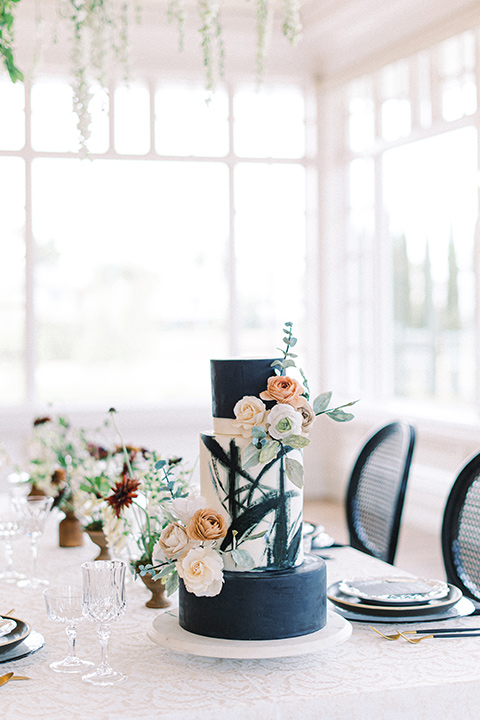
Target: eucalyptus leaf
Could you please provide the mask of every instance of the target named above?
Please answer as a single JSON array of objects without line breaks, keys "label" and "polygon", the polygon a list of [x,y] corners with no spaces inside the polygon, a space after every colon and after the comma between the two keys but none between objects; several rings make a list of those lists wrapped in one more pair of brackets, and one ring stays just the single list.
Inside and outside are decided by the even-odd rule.
[{"label": "eucalyptus leaf", "polygon": [[282,368],[283,366],[282,362],[279,360],[275,360],[275,361],[271,363],[271,367],[278,367]]},{"label": "eucalyptus leaf", "polygon": [[277,453],[280,446],[279,441],[271,440],[267,441],[260,451],[259,456],[260,463],[265,464],[276,458]]},{"label": "eucalyptus leaf", "polygon": [[339,408],[333,410],[326,413],[330,418],[337,422],[347,422],[353,419],[354,415],[351,413],[347,413]]},{"label": "eucalyptus leaf", "polygon": [[294,485],[300,489],[302,489],[304,484],[304,469],[302,464],[296,460],[286,457],[285,460],[285,470],[288,478]]},{"label": "eucalyptus leaf", "polygon": [[283,367],[285,368],[290,367],[296,367],[294,360],[287,358],[286,358],[283,363]]},{"label": "eucalyptus leaf", "polygon": [[251,431],[252,433],[252,437],[260,439],[262,439],[266,436],[266,432],[264,428],[260,426],[253,426]]},{"label": "eucalyptus leaf", "polygon": [[162,468],[168,463],[164,460],[160,460],[155,463],[155,467],[157,470]]},{"label": "eucalyptus leaf", "polygon": [[300,449],[306,447],[310,442],[309,438],[305,437],[306,436],[292,434],[283,439],[283,444],[289,446],[294,449]]},{"label": "eucalyptus leaf", "polygon": [[285,322],[285,328],[291,328],[293,325],[294,324],[290,321],[286,321],[288,322]]},{"label": "eucalyptus leaf", "polygon": [[244,451],[242,461],[243,469],[245,470],[255,466],[259,464],[260,460],[260,452],[252,443],[246,447]]},{"label": "eucalyptus leaf", "polygon": [[168,596],[172,595],[178,588],[179,582],[178,577],[178,573],[174,570],[167,578],[165,582],[165,586],[167,595]]},{"label": "eucalyptus leaf", "polygon": [[321,394],[314,399],[313,404],[313,412],[317,415],[325,411],[330,401],[332,396],[332,391],[326,392]]},{"label": "eucalyptus leaf", "polygon": [[239,549],[235,549],[231,551],[232,560],[234,560],[235,564],[245,569],[252,569],[255,567],[255,563],[252,557],[248,551]]}]

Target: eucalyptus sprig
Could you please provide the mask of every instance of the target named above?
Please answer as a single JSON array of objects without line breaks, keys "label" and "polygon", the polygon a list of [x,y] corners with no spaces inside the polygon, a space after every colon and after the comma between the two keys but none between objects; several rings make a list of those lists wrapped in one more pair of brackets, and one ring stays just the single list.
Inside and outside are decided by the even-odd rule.
[{"label": "eucalyptus sprig", "polygon": [[0,55],[12,81],[12,82],[23,81],[24,77],[23,73],[19,70],[15,63],[13,52],[14,30],[14,10],[15,4],[20,0],[0,0]]}]

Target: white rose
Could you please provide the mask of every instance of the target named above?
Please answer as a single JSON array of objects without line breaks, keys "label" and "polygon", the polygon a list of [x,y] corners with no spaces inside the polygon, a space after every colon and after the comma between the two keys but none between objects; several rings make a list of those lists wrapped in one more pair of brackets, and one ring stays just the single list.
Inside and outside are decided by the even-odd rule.
[{"label": "white rose", "polygon": [[191,550],[182,558],[177,563],[177,568],[178,574],[183,580],[187,591],[199,596],[204,596],[211,597],[220,593],[223,582],[223,561],[220,555],[210,547],[199,547]]},{"label": "white rose", "polygon": [[173,522],[163,529],[155,548],[161,549],[166,559],[172,559],[181,554],[186,549],[190,542],[185,527],[179,523]]},{"label": "white rose", "polygon": [[262,400],[254,396],[245,396],[238,401],[234,407],[234,413],[236,418],[232,423],[239,428],[243,437],[248,438],[252,436],[252,426],[260,426],[264,424],[267,410],[265,405]]},{"label": "white rose", "polygon": [[206,500],[200,496],[189,496],[185,498],[178,498],[172,501],[171,505],[173,514],[183,523],[187,525],[194,514],[200,509],[208,507]]},{"label": "white rose", "polygon": [[297,411],[290,405],[284,403],[280,403],[272,408],[267,417],[267,421],[269,425],[268,430],[271,437],[278,440],[281,440],[292,434],[300,434],[301,432],[303,419],[301,413]]}]

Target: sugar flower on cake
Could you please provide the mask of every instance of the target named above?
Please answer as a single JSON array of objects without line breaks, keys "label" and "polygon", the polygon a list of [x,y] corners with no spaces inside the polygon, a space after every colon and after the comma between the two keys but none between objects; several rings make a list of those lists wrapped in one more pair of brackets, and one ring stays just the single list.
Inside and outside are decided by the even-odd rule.
[{"label": "sugar flower on cake", "polygon": [[[321,393],[310,405],[310,396],[308,382],[302,370],[296,366],[296,354],[291,351],[298,341],[293,335],[291,322],[286,322],[284,329],[284,343],[283,358],[276,360],[271,364],[276,373],[267,379],[267,388],[259,393],[259,398],[246,396],[237,402],[234,408],[235,419],[233,423],[241,428],[243,436],[252,440],[243,451],[242,464],[244,470],[257,466],[262,466],[278,461],[284,464],[286,474],[290,481],[300,489],[303,485],[303,464],[291,456],[293,450],[301,450],[309,444],[309,431],[317,416],[323,414],[338,422],[346,422],[355,417],[344,409],[354,404],[355,401],[337,407],[329,408],[332,392]],[[266,408],[261,401],[265,401],[270,409],[262,414],[260,402]]]},{"label": "sugar flower on cake", "polygon": [[269,378],[267,382],[267,390],[260,393],[260,399],[275,401],[279,403],[287,403],[296,408],[301,405],[304,399],[303,397],[305,390],[303,386],[297,380],[286,375],[276,375]]},{"label": "sugar flower on cake", "polygon": [[211,597],[219,594],[224,580],[223,575],[223,561],[220,554],[210,547],[199,547],[191,550],[177,562],[177,571],[184,583],[187,591],[193,593],[197,596],[204,596]]},{"label": "sugar flower on cake", "polygon": [[291,436],[300,434],[302,427],[302,415],[290,405],[286,404],[278,404],[270,411],[267,417],[267,425],[268,431],[271,437],[277,440],[282,440]]},{"label": "sugar flower on cake", "polygon": [[180,521],[186,525],[190,520],[197,510],[207,507],[207,502],[202,496],[198,496],[191,494],[184,497],[180,497],[173,500],[171,504],[171,511],[173,515],[177,517]]},{"label": "sugar flower on cake", "polygon": [[262,400],[254,396],[245,396],[235,404],[234,409],[235,419],[232,424],[239,428],[242,435],[247,438],[251,437],[252,433],[252,427],[257,426],[263,426],[265,423],[267,412],[266,406]]}]

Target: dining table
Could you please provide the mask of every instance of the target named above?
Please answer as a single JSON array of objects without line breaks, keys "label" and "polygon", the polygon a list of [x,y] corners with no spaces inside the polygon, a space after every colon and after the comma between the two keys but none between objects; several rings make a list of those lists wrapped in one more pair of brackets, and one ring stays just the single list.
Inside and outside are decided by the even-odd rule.
[{"label": "dining table", "polygon": [[[418,644],[384,639],[368,626],[372,625],[385,634],[396,632],[400,622],[351,621],[351,636],[335,645],[298,655],[274,657],[210,657],[173,650],[152,640],[150,630],[161,614],[175,612],[175,595],[169,610],[146,608],[150,593],[139,578],[130,574],[126,585],[127,605],[124,615],[112,624],[108,658],[113,668],[127,675],[126,681],[105,688],[85,683],[80,674],[55,673],[49,664],[66,656],[68,647],[65,626],[47,619],[42,587],[30,588],[0,583],[0,614],[13,610],[12,616],[29,624],[46,642],[37,652],[12,662],[0,662],[0,675],[9,672],[30,678],[0,686],[0,720],[245,720],[290,720],[294,718],[336,720],[381,720],[478,718],[480,705],[480,637],[428,638]],[[38,569],[51,584],[81,584],[81,564],[96,558],[98,550],[86,534],[80,547],[61,548],[58,544],[58,516],[52,511],[45,533],[38,541]],[[328,586],[346,578],[364,577],[409,576],[408,568],[397,568],[347,546],[324,549]],[[99,663],[100,646],[95,624],[85,620],[77,624],[77,656]],[[450,628],[472,628],[480,625],[480,618],[470,615],[436,621],[435,625]],[[15,541],[14,556],[17,570],[28,557],[21,538]],[[428,622],[401,623],[401,629],[428,628]],[[335,606],[329,603],[329,613],[337,612]]]}]

